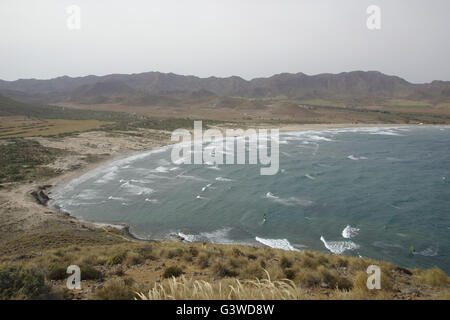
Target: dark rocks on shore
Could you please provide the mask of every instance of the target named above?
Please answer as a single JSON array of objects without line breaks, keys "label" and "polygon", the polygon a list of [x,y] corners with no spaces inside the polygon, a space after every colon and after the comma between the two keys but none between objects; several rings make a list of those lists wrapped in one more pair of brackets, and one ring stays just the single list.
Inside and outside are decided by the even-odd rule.
[{"label": "dark rocks on shore", "polygon": [[38,203],[42,205],[46,206],[48,202],[50,199],[48,195],[47,194],[46,190],[52,186],[50,185],[45,185],[43,186],[39,186],[38,189],[32,192],[31,193],[31,194],[36,201]]}]

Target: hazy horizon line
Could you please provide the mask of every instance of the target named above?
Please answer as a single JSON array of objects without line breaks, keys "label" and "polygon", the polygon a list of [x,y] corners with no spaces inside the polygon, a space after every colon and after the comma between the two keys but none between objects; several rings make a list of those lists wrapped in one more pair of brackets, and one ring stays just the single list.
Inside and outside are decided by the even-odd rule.
[{"label": "hazy horizon line", "polygon": [[220,79],[224,79],[236,77],[249,82],[253,80],[260,79],[265,79],[270,78],[274,76],[286,74],[294,75],[299,74],[303,74],[307,76],[332,75],[337,75],[345,73],[349,73],[362,72],[366,73],[371,72],[375,72],[383,74],[383,75],[397,77],[411,84],[428,84],[437,81],[449,82],[450,80],[436,79],[432,80],[428,82],[412,82],[403,77],[398,75],[385,73],[381,71],[377,70],[362,70],[355,70],[347,71],[343,71],[336,73],[328,72],[324,72],[313,74],[309,74],[301,71],[297,72],[281,72],[266,76],[262,76],[250,78],[245,78],[242,76],[237,75],[223,76],[217,76],[213,75],[207,76],[199,76],[192,74],[185,74],[172,72],[152,71],[133,72],[127,73],[115,73],[97,74],[75,75],[67,75],[67,74],[50,78],[18,78],[14,80],[7,80],[0,78],[0,81],[9,82],[14,82],[22,80],[29,80],[46,81],[53,80],[61,78],[69,78],[74,79],[78,78],[95,77],[102,77],[114,75],[137,75],[142,74],[149,73],[172,74],[177,76],[194,77],[201,79],[215,78]]}]

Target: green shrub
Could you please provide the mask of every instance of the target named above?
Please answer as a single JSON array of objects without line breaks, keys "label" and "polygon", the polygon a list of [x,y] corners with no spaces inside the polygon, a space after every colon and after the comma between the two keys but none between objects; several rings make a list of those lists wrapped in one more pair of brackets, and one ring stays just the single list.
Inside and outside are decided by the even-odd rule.
[{"label": "green shrub", "polygon": [[292,261],[286,257],[284,255],[280,260],[280,267],[284,269],[289,268],[292,266]]},{"label": "green shrub", "polygon": [[337,288],[340,290],[351,290],[353,287],[353,282],[349,279],[345,277],[339,277],[338,280],[337,284]]},{"label": "green shrub", "polygon": [[223,263],[218,261],[218,262],[215,263],[212,268],[215,275],[221,278],[226,277],[234,277],[238,275],[238,273],[234,271],[229,268]]},{"label": "green shrub", "polygon": [[321,280],[320,275],[315,271],[310,272],[306,271],[307,272],[303,272],[298,275],[298,278],[301,285],[306,287],[311,288],[319,285]]},{"label": "green shrub", "polygon": [[257,263],[252,263],[245,267],[242,273],[242,276],[248,279],[253,279],[258,278],[256,279],[261,279],[266,277],[266,275],[262,267]]},{"label": "green shrub", "polygon": [[285,269],[284,272],[285,277],[290,280],[294,280],[296,275],[296,274],[295,270],[291,269]]},{"label": "green shrub", "polygon": [[176,257],[180,257],[182,256],[184,252],[183,249],[179,248],[175,249],[173,249],[168,251],[167,256],[167,258],[171,259]]},{"label": "green shrub", "polygon": [[257,256],[253,254],[248,254],[247,257],[249,260],[256,260],[257,258]]},{"label": "green shrub", "polygon": [[124,261],[126,265],[131,266],[139,264],[143,262],[144,260],[144,258],[138,253],[131,251],[127,253]]},{"label": "green shrub", "polygon": [[199,253],[198,249],[194,247],[190,247],[189,249],[189,253],[193,256],[191,257],[197,257]]},{"label": "green shrub", "polygon": [[48,278],[51,280],[61,280],[65,279],[69,276],[67,273],[67,267],[57,264],[53,264],[49,266],[48,271]]},{"label": "green shrub", "polygon": [[319,266],[318,271],[318,273],[322,281],[327,284],[330,288],[335,288],[338,282],[338,276],[336,272],[328,269],[327,268],[323,266]]},{"label": "green shrub", "polygon": [[29,270],[14,266],[10,266],[5,268],[0,269],[0,299],[15,299],[19,298],[30,299],[45,299],[51,298],[51,287],[46,283],[44,273],[39,270],[31,268]]},{"label": "green shrub", "polygon": [[182,275],[183,273],[182,269],[176,266],[173,266],[166,268],[164,272],[163,277],[166,278],[178,277]]},{"label": "green shrub", "polygon": [[301,259],[300,265],[305,268],[314,269],[316,269],[319,264],[318,260],[315,259],[308,255]]},{"label": "green shrub", "polygon": [[90,266],[82,266],[80,267],[81,271],[81,280],[99,280],[103,278],[102,272]]},{"label": "green shrub", "polygon": [[235,247],[233,247],[231,251],[232,255],[235,257],[245,256],[244,255],[244,253],[242,251]]},{"label": "green shrub", "polygon": [[198,264],[200,268],[204,269],[208,267],[209,265],[209,256],[207,254],[203,253],[199,255],[197,259],[197,264]]},{"label": "green shrub", "polygon": [[107,260],[106,265],[108,266],[120,264],[122,263],[124,259],[125,253],[121,253],[116,255],[111,257],[111,258]]}]

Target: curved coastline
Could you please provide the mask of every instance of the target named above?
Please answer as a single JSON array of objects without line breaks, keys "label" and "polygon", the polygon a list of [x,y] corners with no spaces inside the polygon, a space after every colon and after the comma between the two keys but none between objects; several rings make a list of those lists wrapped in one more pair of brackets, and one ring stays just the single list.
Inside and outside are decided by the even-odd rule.
[{"label": "curved coastline", "polygon": [[[53,199],[54,194],[65,190],[81,182],[86,180],[102,171],[113,166],[122,165],[140,158],[143,158],[153,153],[166,151],[173,144],[168,141],[167,144],[161,145],[145,151],[138,151],[127,154],[123,154],[94,164],[83,169],[73,171],[68,173],[68,177],[65,175],[58,177],[57,182],[50,187],[48,195],[50,199],[47,206],[65,215],[82,222],[98,228],[110,227],[119,230],[126,238],[135,241],[149,242],[174,240],[179,241],[192,242],[178,234],[170,233],[168,240],[144,238],[133,233],[129,224],[122,222],[100,222],[85,220],[81,218],[74,216],[59,206],[54,204]],[[352,125],[347,124],[345,125],[322,125],[318,128],[312,128],[307,125],[299,125],[299,127],[293,130],[288,126],[280,128],[280,132],[291,134],[305,134],[331,131],[332,132],[340,131],[347,132],[353,132],[380,128],[385,129],[389,129],[413,127],[450,127],[445,125],[422,125],[400,124],[378,124],[370,125],[366,124],[362,125],[358,124]],[[256,245],[264,246],[257,241]],[[64,184],[67,180],[69,182]]]}]

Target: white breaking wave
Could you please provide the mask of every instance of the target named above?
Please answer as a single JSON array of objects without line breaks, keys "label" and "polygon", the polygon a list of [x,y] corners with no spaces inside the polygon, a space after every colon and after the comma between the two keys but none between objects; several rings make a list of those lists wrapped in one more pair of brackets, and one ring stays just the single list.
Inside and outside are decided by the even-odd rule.
[{"label": "white breaking wave", "polygon": [[[145,158],[151,155],[156,153],[160,153],[168,150],[169,146],[165,146],[163,147],[135,154],[126,158],[120,159],[107,164],[101,166],[93,170],[88,172],[64,185],[65,186],[59,186],[53,190],[53,198],[56,199],[64,195],[67,191],[71,190],[82,183],[87,181],[90,179],[102,179],[101,176],[104,176],[111,172],[111,168],[117,167],[120,168],[124,168],[129,167],[129,164],[137,160]],[[51,203],[57,203],[53,199]]]},{"label": "white breaking wave", "polygon": [[131,182],[145,184],[153,182],[149,180],[137,179],[130,179],[132,180],[128,180]]},{"label": "white breaking wave", "polygon": [[221,177],[216,177],[215,180],[217,181],[228,182],[233,181],[232,179]]},{"label": "white breaking wave", "polygon": [[160,166],[165,166],[170,165],[170,162],[165,159],[160,159],[159,161],[158,159],[158,164],[162,165]]},{"label": "white breaking wave", "polygon": [[234,243],[233,240],[229,239],[228,235],[231,228],[224,228],[209,232],[202,232],[198,234],[187,234],[180,232],[176,233],[185,240],[189,242],[208,242],[215,243],[230,244]]},{"label": "white breaking wave", "polygon": [[177,177],[182,178],[183,178],[196,181],[206,181],[205,179],[198,177],[189,175],[185,175],[182,173],[178,175],[177,176]]},{"label": "white breaking wave", "polygon": [[94,182],[94,183],[99,184],[104,184],[113,180],[114,180],[117,175],[118,168],[117,166],[113,166],[112,168],[111,166],[110,172],[109,172],[104,175],[99,179]]},{"label": "white breaking wave", "polygon": [[370,133],[370,134],[377,135],[381,135],[398,136],[404,136],[401,134],[397,133],[390,130],[386,130],[384,131],[379,131]]},{"label": "white breaking wave", "polygon": [[416,252],[413,253],[416,255],[420,255],[429,257],[436,256],[438,253],[438,247],[436,246],[432,246],[424,250]]},{"label": "white breaking wave", "polygon": [[153,203],[157,203],[160,202],[156,199],[152,199],[146,198],[145,201],[148,202]]},{"label": "white breaking wave", "polygon": [[359,233],[360,229],[352,227],[349,225],[347,225],[342,232],[342,236],[347,239],[353,238],[355,236]]},{"label": "white breaking wave", "polygon": [[347,157],[348,159],[357,161],[358,160],[366,160],[369,158],[365,157],[357,157],[353,155],[351,155]]},{"label": "white breaking wave", "polygon": [[314,135],[308,135],[305,137],[309,140],[316,141],[326,141],[330,142],[334,140],[325,137]]},{"label": "white breaking wave", "polygon": [[255,240],[269,247],[277,249],[281,249],[291,251],[299,251],[299,250],[293,247],[287,239],[266,239],[258,237],[255,237]]},{"label": "white breaking wave", "polygon": [[278,203],[288,206],[309,206],[313,204],[313,201],[301,199],[294,197],[285,198],[281,198],[272,194],[271,192],[267,192],[266,197],[266,198]]},{"label": "white breaking wave", "polygon": [[119,197],[109,196],[108,199],[109,200],[125,201],[127,200],[125,199],[124,198],[120,197]]},{"label": "white breaking wave", "polygon": [[202,188],[201,191],[203,192],[213,184],[208,184]]},{"label": "white breaking wave", "polygon": [[320,239],[324,244],[324,245],[327,249],[333,253],[337,254],[341,254],[348,250],[354,250],[359,248],[360,246],[357,244],[351,241],[326,241],[324,237],[322,236],[321,235]]},{"label": "white breaking wave", "polygon": [[311,180],[315,180],[315,178],[308,174],[307,174],[304,176]]},{"label": "white breaking wave", "polygon": [[160,166],[155,169],[151,170],[151,172],[162,173],[167,173],[169,170],[169,168],[162,166]]},{"label": "white breaking wave", "polygon": [[94,200],[98,199],[98,195],[96,191],[97,190],[88,189],[86,189],[82,191],[75,196],[74,195],[74,199],[89,200]]},{"label": "white breaking wave", "polygon": [[139,195],[148,194],[152,193],[154,190],[150,188],[146,187],[144,187],[132,184],[129,182],[125,182],[119,187],[126,189],[128,192]]}]

